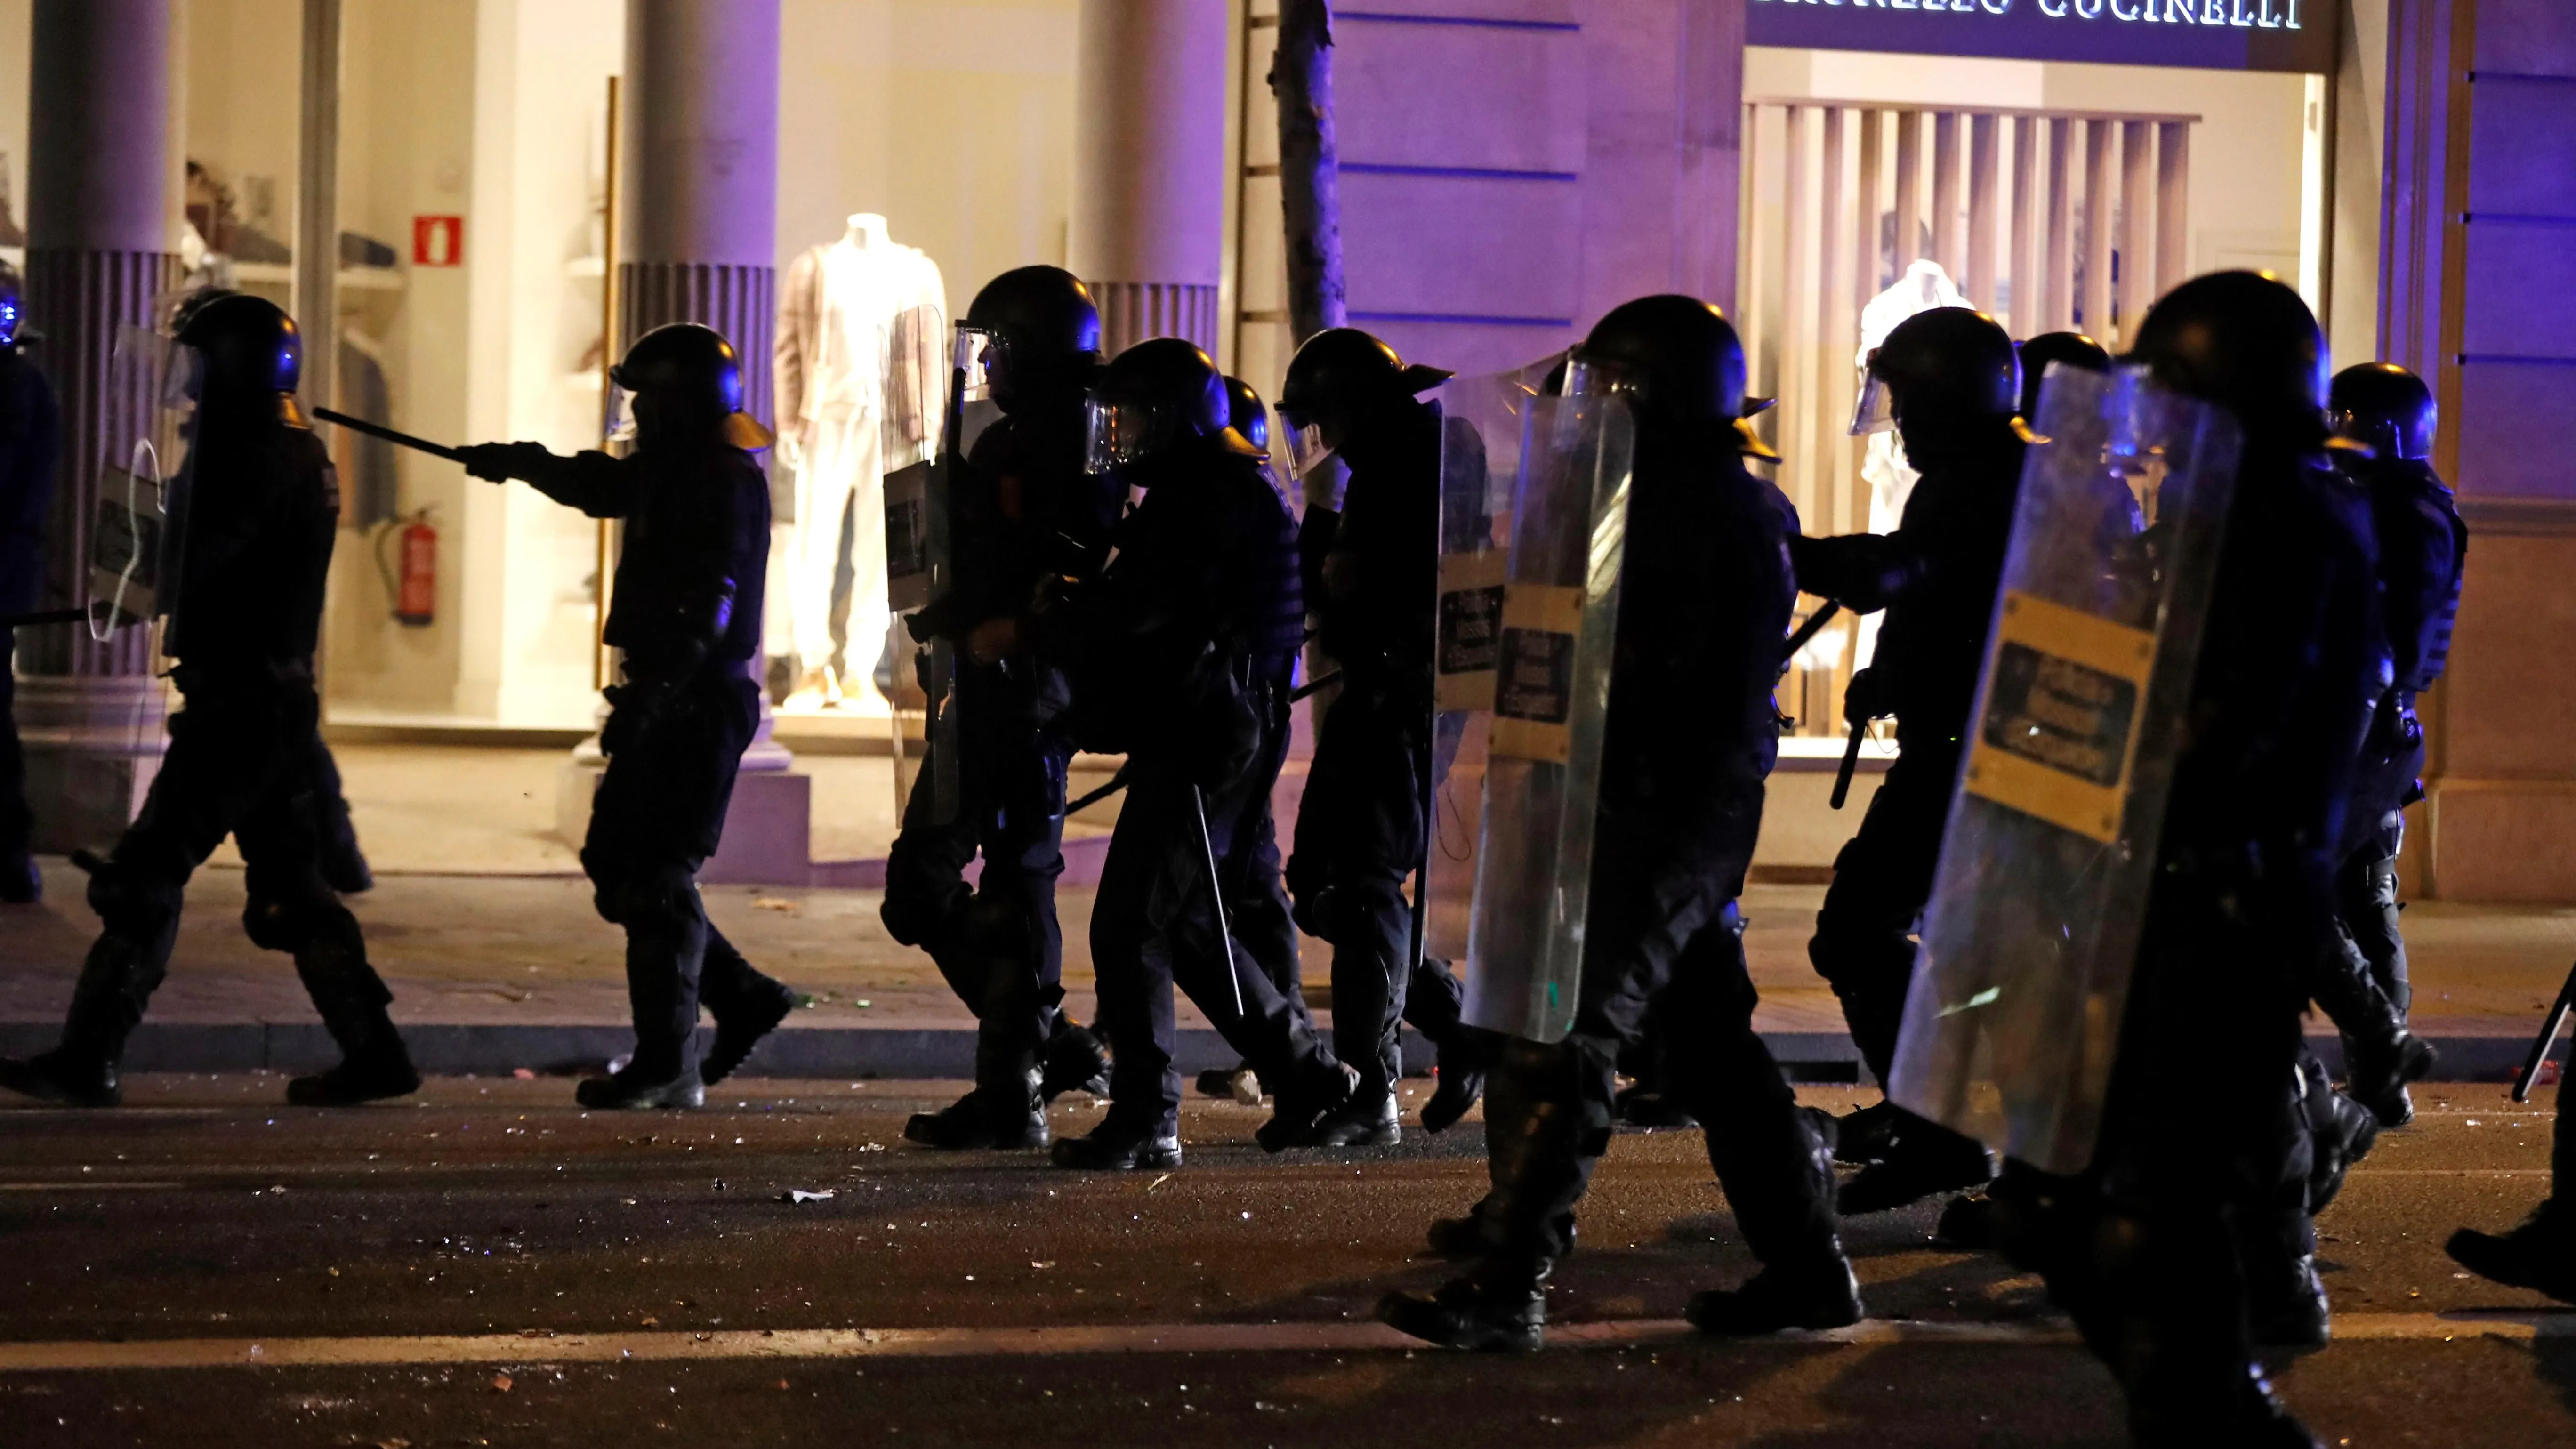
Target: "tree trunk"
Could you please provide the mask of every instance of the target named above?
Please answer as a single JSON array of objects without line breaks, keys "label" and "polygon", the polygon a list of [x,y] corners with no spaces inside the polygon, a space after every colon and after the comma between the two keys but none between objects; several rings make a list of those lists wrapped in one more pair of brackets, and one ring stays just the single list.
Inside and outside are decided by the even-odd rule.
[{"label": "tree trunk", "polygon": [[1289,313],[1294,340],[1301,344],[1316,332],[1345,324],[1345,301],[1339,227],[1338,156],[1333,115],[1330,0],[1280,0],[1278,46],[1268,81],[1277,103]]}]

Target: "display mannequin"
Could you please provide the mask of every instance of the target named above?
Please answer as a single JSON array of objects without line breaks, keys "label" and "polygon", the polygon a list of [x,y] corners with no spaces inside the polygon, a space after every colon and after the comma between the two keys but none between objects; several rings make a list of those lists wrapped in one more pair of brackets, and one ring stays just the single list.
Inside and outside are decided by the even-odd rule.
[{"label": "display mannequin", "polygon": [[[888,631],[878,415],[888,328],[899,313],[923,303],[944,308],[944,285],[936,264],[918,249],[891,241],[884,216],[864,212],[849,217],[843,237],[808,250],[788,268],[777,321],[774,361],[780,457],[794,472],[794,518],[785,531],[781,578],[785,591],[771,606],[784,616],[770,636],[795,656],[797,673],[789,710],[847,703],[883,711],[872,676]],[[845,558],[852,573],[845,616],[835,621],[834,577]]]}]

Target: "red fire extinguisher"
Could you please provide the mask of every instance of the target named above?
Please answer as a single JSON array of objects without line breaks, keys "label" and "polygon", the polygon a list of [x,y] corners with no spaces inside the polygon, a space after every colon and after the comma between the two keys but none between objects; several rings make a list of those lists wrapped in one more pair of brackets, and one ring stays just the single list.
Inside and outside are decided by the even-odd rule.
[{"label": "red fire extinguisher", "polygon": [[437,532],[425,507],[396,531],[390,524],[384,537],[398,544],[399,568],[387,567],[381,544],[378,549],[378,563],[393,602],[392,618],[406,627],[426,627],[435,623]]}]

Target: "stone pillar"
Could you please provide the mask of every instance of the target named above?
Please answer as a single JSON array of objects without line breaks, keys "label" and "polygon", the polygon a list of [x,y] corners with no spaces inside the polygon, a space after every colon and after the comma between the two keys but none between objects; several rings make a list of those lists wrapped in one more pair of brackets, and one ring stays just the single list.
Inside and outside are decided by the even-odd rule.
[{"label": "stone pillar", "polygon": [[2576,185],[2564,161],[2576,144],[2576,9],[2559,0],[2396,0],[2390,5],[2379,300],[2380,355],[2415,369],[2433,383],[2442,409],[2435,464],[2454,484],[2471,536],[2464,596],[2447,676],[2427,700],[2430,800],[2412,812],[2407,857],[2425,893],[2466,901],[2576,902],[2576,738],[2560,725],[2576,713],[2576,680],[2552,666],[2576,617],[2566,580],[2576,568],[2576,483],[2557,459],[2576,424],[2576,300],[2562,280],[2576,273]]},{"label": "stone pillar", "polygon": [[[690,321],[710,326],[731,341],[742,363],[746,412],[769,423],[775,280],[780,0],[628,0],[620,181],[619,346],[667,322]],[[810,870],[810,779],[791,771],[792,756],[771,738],[771,719],[765,702],[759,735],[745,756],[718,853],[700,879],[803,885]],[[564,774],[557,828],[578,845],[601,766],[595,740],[579,748]]]},{"label": "stone pillar", "polygon": [[[43,607],[68,606],[86,599],[92,526],[102,465],[123,462],[134,440],[148,433],[158,404],[147,388],[122,386],[110,364],[120,328],[152,325],[151,302],[176,276],[169,244],[175,209],[170,189],[171,21],[169,0],[36,0],[32,21],[28,247],[25,277],[28,324],[45,338],[36,355],[61,393],[63,446],[51,516]],[[85,628],[59,626],[20,633],[18,708],[39,852],[107,845],[132,817],[162,755],[164,699],[149,630],[128,629],[96,642]]]},{"label": "stone pillar", "polygon": [[1066,266],[1090,284],[1102,315],[1105,349],[1112,354],[1147,337],[1182,336],[1213,352],[1218,340],[1218,292],[1222,261],[1229,17],[1226,0],[1083,0],[1079,16],[1075,96],[1075,172]]}]

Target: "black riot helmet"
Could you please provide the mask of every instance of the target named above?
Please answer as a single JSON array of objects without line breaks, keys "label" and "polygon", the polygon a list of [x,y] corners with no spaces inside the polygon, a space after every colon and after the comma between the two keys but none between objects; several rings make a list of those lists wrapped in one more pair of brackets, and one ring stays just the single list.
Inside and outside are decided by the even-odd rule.
[{"label": "black riot helmet", "polygon": [[201,406],[226,409],[253,407],[295,428],[310,427],[295,399],[301,372],[301,338],[294,320],[274,303],[249,293],[222,292],[184,306],[176,320],[176,342],[193,353],[198,370],[196,393]]},{"label": "black riot helmet", "polygon": [[1660,293],[1623,303],[1603,316],[1572,354],[1566,388],[1571,393],[1615,392],[1627,396],[1642,422],[1669,424],[1731,424],[1739,450],[1757,458],[1777,457],[1741,421],[1761,409],[1745,395],[1747,365],[1740,337],[1719,309],[1693,296]]},{"label": "black riot helmet", "polygon": [[2421,460],[2431,455],[2439,413],[2431,390],[2419,375],[2394,363],[2376,362],[2350,367],[2334,375],[2329,392],[2328,421],[2336,435],[2364,445],[2383,457]]},{"label": "black riot helmet", "polygon": [[1030,265],[1007,271],[988,282],[975,296],[960,327],[961,333],[973,335],[968,345],[996,404],[1009,413],[1025,399],[1074,392],[1086,384],[1101,355],[1101,323],[1087,286],[1069,271],[1049,265]]},{"label": "black riot helmet", "polygon": [[1184,338],[1148,339],[1127,349],[1105,367],[1089,393],[1087,453],[1091,473],[1124,472],[1141,487],[1155,482],[1154,463],[1197,454],[1228,454],[1257,460],[1263,453],[1231,426],[1232,399],[1224,377],[1205,353]]},{"label": "black riot helmet", "polygon": [[1239,378],[1228,376],[1223,379],[1229,398],[1229,425],[1248,442],[1267,455],[1270,445],[1269,410],[1257,391]]},{"label": "black riot helmet", "polygon": [[2019,413],[2026,420],[2037,418],[2039,392],[2048,366],[2053,362],[2095,373],[2108,373],[2111,368],[2111,356],[2100,343],[2080,332],[2063,331],[2040,334],[2017,344],[2021,378]]},{"label": "black riot helmet", "polygon": [[2324,439],[2327,355],[2322,334],[2309,307],[2295,290],[2267,273],[2233,270],[2206,274],[2182,283],[2154,305],[2140,325],[2130,356],[2148,366],[2155,381],[2183,395],[2222,405],[2234,413],[2250,438],[2268,438],[2308,447]]},{"label": "black riot helmet", "polygon": [[23,315],[23,285],[17,268],[0,259],[0,350],[17,345]]},{"label": "black riot helmet", "polygon": [[1290,363],[1278,406],[1293,435],[1290,448],[1292,469],[1301,476],[1341,447],[1372,420],[1450,378],[1452,372],[1424,365],[1407,365],[1392,346],[1360,328],[1340,327],[1319,331],[1301,344]]},{"label": "black riot helmet", "polygon": [[771,432],[743,411],[745,393],[740,361],[732,345],[713,329],[687,321],[656,327],[637,340],[610,374],[618,394],[612,435],[635,437],[649,447],[664,436],[676,440],[716,432],[728,445],[748,450],[767,448],[774,440]]},{"label": "black riot helmet", "polygon": [[1851,430],[1854,436],[1895,428],[1911,449],[1924,441],[1964,437],[2015,417],[2021,401],[2022,376],[2019,357],[2009,334],[1992,316],[1966,307],[1939,307],[1918,313],[1900,322],[1868,356],[1867,379]]}]

